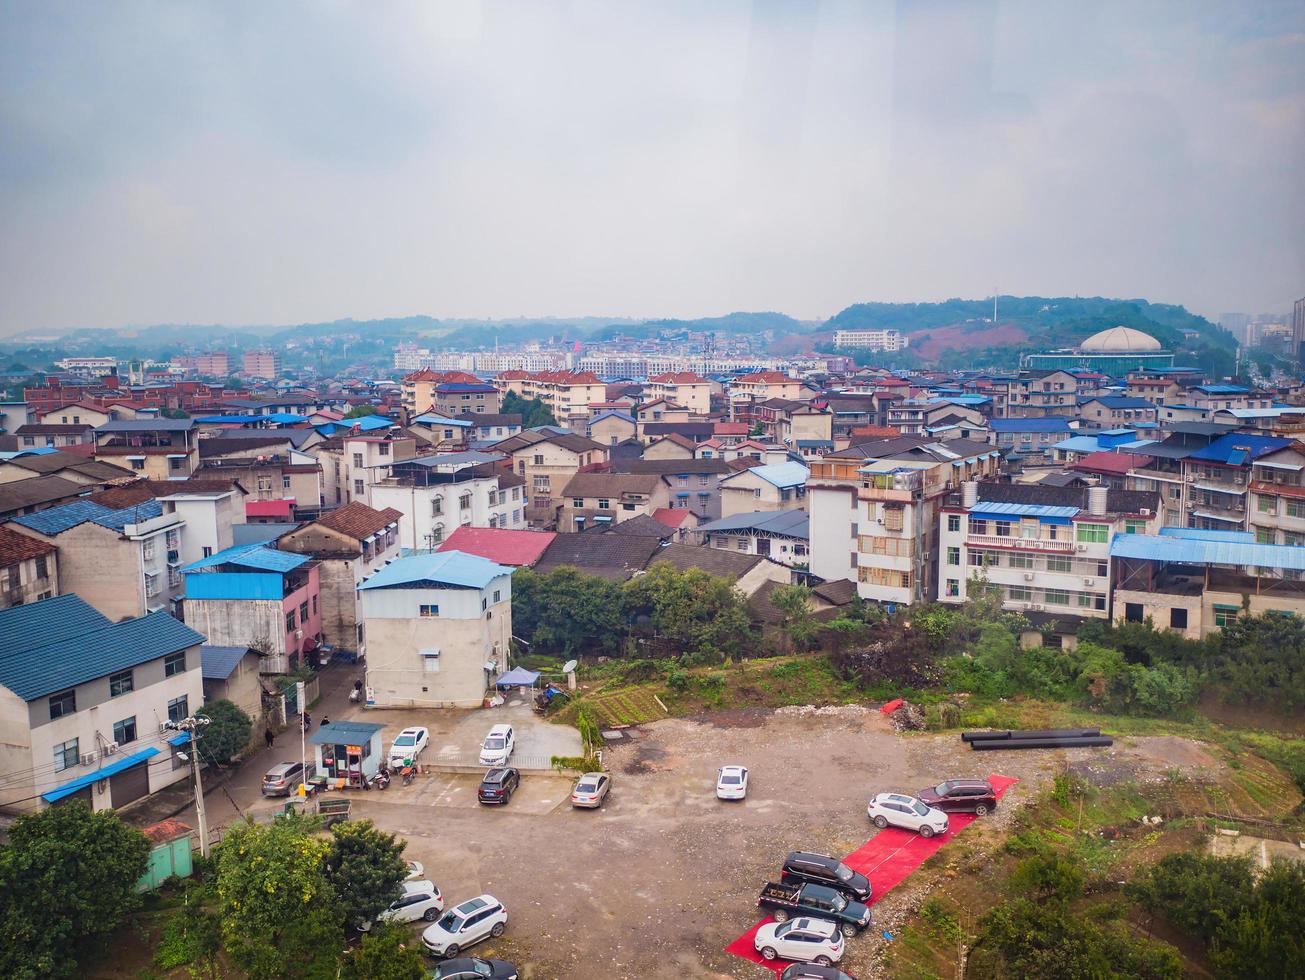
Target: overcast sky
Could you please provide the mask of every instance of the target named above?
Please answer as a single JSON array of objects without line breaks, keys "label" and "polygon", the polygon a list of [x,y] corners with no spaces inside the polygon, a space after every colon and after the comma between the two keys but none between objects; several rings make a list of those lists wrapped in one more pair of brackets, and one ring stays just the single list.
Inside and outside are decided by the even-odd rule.
[{"label": "overcast sky", "polygon": [[285,323],[346,317],[571,315],[694,316],[767,309],[824,318],[853,302],[1019,294],[1140,296],[1204,312],[1282,310],[1305,292],[1305,3],[1094,2],[651,2],[193,3],[3,3],[0,31],[0,334],[32,328],[162,322]]}]

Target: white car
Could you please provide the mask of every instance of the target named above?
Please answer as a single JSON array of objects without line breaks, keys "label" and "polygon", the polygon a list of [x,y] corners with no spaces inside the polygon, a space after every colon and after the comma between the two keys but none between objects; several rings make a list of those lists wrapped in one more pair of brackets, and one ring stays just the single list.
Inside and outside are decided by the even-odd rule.
[{"label": "white car", "polygon": [[802,962],[813,962],[823,966],[828,966],[840,961],[844,952],[844,938],[836,924],[825,920],[805,917],[778,923],[768,923],[761,926],[755,935],[754,946],[765,960],[785,959]]},{"label": "white car", "polygon": [[481,765],[492,766],[500,766],[507,763],[515,747],[514,733],[512,726],[503,724],[493,726],[485,738],[480,751],[479,761]]},{"label": "white car", "polygon": [[405,764],[405,760],[416,760],[427,746],[429,741],[429,733],[426,727],[411,727],[403,730],[393,741],[388,758],[388,766],[392,769],[399,769]]},{"label": "white car", "polygon": [[[431,880],[405,881],[403,887],[403,894],[377,916],[377,921],[402,923],[424,920],[433,923],[444,907],[444,901],[438,888]],[[361,929],[368,932],[372,924],[367,922]]]},{"label": "white car", "polygon": [[948,831],[949,819],[945,812],[928,806],[914,797],[892,793],[880,793],[870,799],[867,808],[867,814],[876,826],[882,829],[890,825],[914,831],[927,838]]},{"label": "white car", "polygon": [[421,862],[413,860],[409,860],[405,862],[408,869],[408,873],[405,879],[407,881],[414,881],[424,878],[424,866]]},{"label": "white car", "polygon": [[726,765],[717,770],[716,797],[722,800],[741,800],[746,798],[749,772],[746,767],[735,765]]},{"label": "white car", "polygon": [[441,918],[422,933],[422,941],[428,951],[434,955],[449,958],[455,957],[470,946],[491,937],[497,938],[503,934],[508,920],[507,912],[499,901],[490,895],[481,895],[445,912]]}]

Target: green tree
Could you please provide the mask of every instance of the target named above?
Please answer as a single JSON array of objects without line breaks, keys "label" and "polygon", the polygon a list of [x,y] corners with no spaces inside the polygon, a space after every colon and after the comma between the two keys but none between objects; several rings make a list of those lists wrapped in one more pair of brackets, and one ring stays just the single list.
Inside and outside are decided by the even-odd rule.
[{"label": "green tree", "polygon": [[252,731],[252,722],[249,716],[230,700],[220,699],[206,705],[196,712],[197,716],[209,718],[211,723],[201,729],[200,746],[203,756],[209,761],[225,764],[247,747],[250,743]]},{"label": "green tree", "polygon": [[1305,977],[1305,866],[1293,859],[1274,862],[1255,884],[1253,901],[1218,930],[1211,952],[1211,960],[1221,980],[1253,980],[1265,977]]},{"label": "green tree", "polygon": [[1068,903],[1081,896],[1084,890],[1085,877],[1082,865],[1066,854],[1049,853],[1036,855],[1026,858],[1018,864],[1011,875],[1010,884],[1013,891],[1020,894],[1032,895],[1040,900],[1053,899],[1063,903]]},{"label": "green tree", "polygon": [[803,585],[790,584],[778,586],[770,593],[770,603],[784,614],[784,629],[795,649],[804,649],[808,647],[815,632],[815,627],[810,608],[811,589]]},{"label": "green tree", "polygon": [[409,871],[402,855],[406,843],[397,840],[394,834],[378,830],[370,820],[340,822],[331,828],[332,839],[325,860],[325,874],[344,910],[346,925],[354,929],[374,920],[376,916],[402,893],[401,884]]},{"label": "green tree", "polygon": [[1236,918],[1251,905],[1254,895],[1253,863],[1249,857],[1218,857],[1190,852],[1180,852],[1164,856],[1126,886],[1126,893],[1144,910],[1153,915],[1159,915],[1194,936],[1214,937],[1228,921]]},{"label": "green tree", "polygon": [[112,811],[93,812],[83,802],[75,801],[19,817],[9,830],[9,844],[0,848],[0,975],[10,978],[65,977],[85,975],[84,962],[140,903],[135,885],[146,870],[150,845],[144,835],[123,823]]},{"label": "green tree", "polygon": [[524,399],[512,392],[507,392],[502,399],[500,410],[503,414],[519,414],[522,419],[522,428],[530,428],[547,425],[558,426],[557,419],[540,399]]},{"label": "green tree", "polygon": [[412,941],[413,937],[407,930],[391,923],[379,923],[368,934],[364,935],[359,946],[346,957],[341,965],[340,980],[422,980],[427,976],[425,959],[420,946]]},{"label": "green tree", "polygon": [[230,826],[217,849],[217,890],[224,946],[233,961],[253,980],[271,980],[282,977],[323,978],[335,976],[343,935],[344,913],[334,889],[324,875],[324,861],[331,845],[314,834],[317,821],[291,814],[263,826],[248,820]]},{"label": "green tree", "polygon": [[625,584],[624,589],[631,610],[637,614],[648,615],[656,632],[681,644],[688,650],[715,650],[730,654],[740,653],[753,637],[752,623],[743,597],[727,579],[712,576],[698,569],[677,570],[667,562],[657,562],[644,574]]},{"label": "green tree", "polygon": [[599,577],[582,573],[573,567],[565,566],[543,575],[524,570],[513,575],[513,632],[527,639],[535,652],[570,655],[594,651],[609,654],[617,653],[626,630],[623,595],[620,585]]},{"label": "green tree", "polygon": [[360,404],[351,407],[343,416],[346,419],[352,419],[377,415],[380,411],[377,407],[372,405]]},{"label": "green tree", "polygon": [[159,413],[163,418],[174,419],[184,419],[192,417],[188,413],[180,409],[166,408],[162,408]]}]

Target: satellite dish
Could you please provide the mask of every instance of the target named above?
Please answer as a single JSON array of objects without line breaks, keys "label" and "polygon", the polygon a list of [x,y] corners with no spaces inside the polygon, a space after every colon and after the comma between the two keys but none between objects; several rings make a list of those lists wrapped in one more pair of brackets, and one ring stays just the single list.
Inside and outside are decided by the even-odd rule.
[{"label": "satellite dish", "polygon": [[577,660],[572,659],[563,666],[563,673],[570,673],[574,672],[578,664]]}]

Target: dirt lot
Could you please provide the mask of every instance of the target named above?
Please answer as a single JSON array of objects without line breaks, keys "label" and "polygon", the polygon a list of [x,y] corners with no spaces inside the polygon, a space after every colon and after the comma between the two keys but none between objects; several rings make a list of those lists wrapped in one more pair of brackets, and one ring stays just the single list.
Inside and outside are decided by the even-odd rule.
[{"label": "dirt lot", "polygon": [[[695,719],[672,719],[629,730],[627,738],[604,753],[614,777],[613,796],[601,812],[572,811],[566,803],[570,784],[557,776],[527,775],[519,797],[502,810],[479,808],[474,802],[474,776],[425,776],[411,787],[355,796],[357,813],[409,838],[409,855],[421,861],[453,902],[488,891],[504,901],[512,918],[506,936],[476,952],[511,959],[527,978],[576,978],[596,975],[599,965],[612,977],[766,977],[765,970],[721,951],[756,919],[755,895],[789,849],[799,847],[843,854],[862,844],[874,832],[863,813],[866,796],[882,789],[913,791],[944,777],[998,771],[1020,779],[1002,809],[964,834],[991,833],[1065,763],[1078,760],[1088,778],[1161,780],[1177,764],[1194,775],[1216,763],[1193,742],[1149,739],[1128,740],[1073,761],[1062,751],[974,754],[954,736],[897,736],[879,714],[859,707],[733,712]],[[751,797],[740,805],[717,802],[713,793],[715,768],[726,761],[744,764],[752,769]],[[843,966],[865,977],[879,939],[876,931],[853,941]],[[895,918],[895,892],[875,908],[884,925]]]}]

